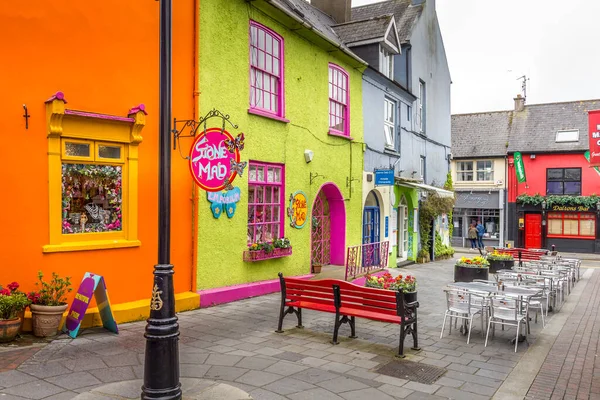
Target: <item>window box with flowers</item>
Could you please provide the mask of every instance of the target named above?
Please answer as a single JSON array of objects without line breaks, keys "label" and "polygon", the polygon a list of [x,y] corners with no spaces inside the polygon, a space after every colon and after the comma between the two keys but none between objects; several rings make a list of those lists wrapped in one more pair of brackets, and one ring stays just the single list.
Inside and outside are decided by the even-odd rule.
[{"label": "window box with flowers", "polygon": [[417,289],[416,291],[417,284],[415,276],[408,275],[405,277],[402,275],[398,275],[397,277],[393,277],[390,273],[387,272],[380,276],[372,276],[369,274],[366,275],[365,287],[369,287],[396,291],[401,289],[406,303],[417,302]]},{"label": "window box with flowers", "polygon": [[243,258],[244,262],[251,262],[284,257],[292,255],[292,247],[289,238],[281,238],[275,240],[272,242],[252,243],[247,251],[244,251]]},{"label": "window box with flowers", "polygon": [[454,282],[471,282],[475,279],[489,280],[489,262],[483,257],[477,256],[473,258],[469,258],[463,257],[457,261],[454,267]]}]

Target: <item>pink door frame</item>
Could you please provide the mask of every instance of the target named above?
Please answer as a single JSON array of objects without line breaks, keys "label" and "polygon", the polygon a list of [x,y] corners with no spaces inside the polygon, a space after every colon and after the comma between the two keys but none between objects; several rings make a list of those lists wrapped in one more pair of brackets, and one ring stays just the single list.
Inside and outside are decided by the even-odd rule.
[{"label": "pink door frame", "polygon": [[[311,210],[314,210],[314,204],[319,192],[322,190],[326,197],[329,203],[331,226],[331,231],[330,262],[334,265],[345,265],[346,227],[346,215],[344,198],[340,190],[336,184],[332,182],[327,182],[320,187],[313,201]],[[312,234],[311,236],[311,257],[312,255]]]}]

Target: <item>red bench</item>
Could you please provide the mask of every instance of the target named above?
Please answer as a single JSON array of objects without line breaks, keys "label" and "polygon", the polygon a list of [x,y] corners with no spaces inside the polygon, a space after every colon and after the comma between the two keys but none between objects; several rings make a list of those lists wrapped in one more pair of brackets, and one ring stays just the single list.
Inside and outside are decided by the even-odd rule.
[{"label": "red bench", "polygon": [[350,324],[351,333],[350,338],[356,338],[355,321],[356,317],[400,325],[400,333],[398,357],[404,357],[404,340],[410,333],[413,338],[413,350],[421,350],[418,346],[417,325],[417,314],[418,302],[406,303],[401,291],[396,292],[387,290],[363,287],[345,281],[329,279],[313,281],[308,281],[295,278],[286,278],[279,272],[282,298],[277,332],[282,333],[283,319],[288,314],[295,313],[298,322],[297,327],[302,329],[302,309],[308,309],[335,314],[334,329],[332,343],[338,344],[337,339],[340,326],[345,323]]}]

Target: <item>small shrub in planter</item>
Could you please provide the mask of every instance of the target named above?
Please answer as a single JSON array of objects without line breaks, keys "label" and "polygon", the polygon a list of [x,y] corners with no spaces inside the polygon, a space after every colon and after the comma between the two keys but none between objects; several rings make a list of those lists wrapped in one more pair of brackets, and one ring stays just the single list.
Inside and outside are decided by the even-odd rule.
[{"label": "small shrub in planter", "polygon": [[67,309],[66,294],[72,291],[70,277],[62,278],[56,273],[52,272],[52,279],[48,282],[44,281],[43,274],[40,270],[38,273],[38,282],[35,283],[41,290],[29,293],[28,297],[31,302],[30,308],[32,313],[32,322],[34,335],[40,337],[56,336],[64,311]]},{"label": "small shrub in planter", "polygon": [[495,273],[500,270],[505,269],[511,269],[514,265],[514,259],[512,255],[513,254],[500,252],[498,250],[494,250],[493,252],[488,254],[487,259],[490,265],[490,272]]},{"label": "small shrub in planter", "polygon": [[417,285],[415,277],[410,275],[405,276],[404,278],[402,274],[394,278],[391,274],[386,272],[381,276],[372,276],[369,274],[366,275],[365,287],[369,287],[397,291],[398,289],[402,289],[405,300],[408,304],[417,300],[417,293],[416,289]]},{"label": "small shrub in planter", "polygon": [[454,282],[471,282],[475,279],[479,279],[488,280],[489,276],[489,262],[485,258],[478,256],[471,258],[463,257],[456,262],[454,268]]},{"label": "small shrub in planter", "polygon": [[18,291],[19,284],[17,282],[13,282],[5,288],[0,287],[0,342],[8,342],[14,340],[16,336],[19,332],[21,327],[23,314],[25,309],[30,303],[27,297],[24,293]]}]

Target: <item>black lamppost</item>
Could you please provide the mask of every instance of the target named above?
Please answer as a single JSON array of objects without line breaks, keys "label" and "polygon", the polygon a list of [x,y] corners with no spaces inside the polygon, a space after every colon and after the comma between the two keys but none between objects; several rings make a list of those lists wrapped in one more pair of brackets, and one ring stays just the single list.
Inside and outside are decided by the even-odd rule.
[{"label": "black lamppost", "polygon": [[159,108],[160,112],[159,133],[159,210],[158,264],[154,268],[154,278],[150,313],[145,332],[146,344],[144,374],[141,399],[180,400],[182,395],[181,386],[179,380],[179,359],[178,346],[179,326],[176,318],[173,279],[173,267],[170,263],[170,223],[171,189],[171,84],[172,0],[160,0],[160,77]]}]

